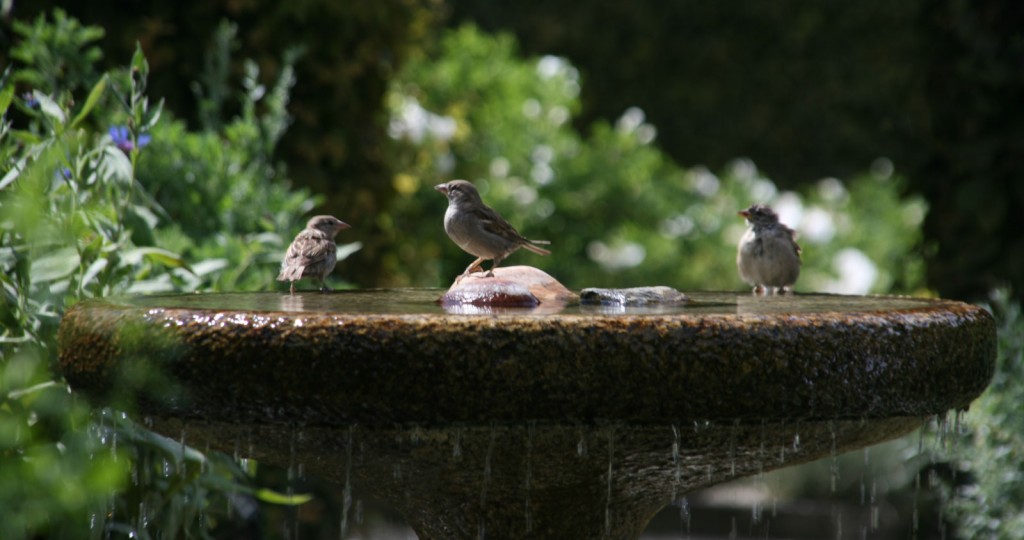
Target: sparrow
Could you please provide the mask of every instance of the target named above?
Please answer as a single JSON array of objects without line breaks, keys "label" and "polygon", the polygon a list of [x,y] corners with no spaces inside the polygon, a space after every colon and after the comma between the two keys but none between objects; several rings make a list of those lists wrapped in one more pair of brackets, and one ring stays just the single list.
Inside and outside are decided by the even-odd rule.
[{"label": "sparrow", "polygon": [[294,295],[295,289],[294,282],[303,278],[313,278],[319,281],[321,286],[320,291],[325,292],[329,290],[324,280],[336,266],[336,251],[335,236],[342,230],[349,229],[349,225],[330,215],[320,215],[312,218],[307,222],[305,229],[300,232],[289,246],[282,262],[280,274],[275,278],[279,281],[290,281],[290,293]]},{"label": "sparrow", "polygon": [[549,255],[550,251],[539,247],[535,244],[549,244],[548,241],[527,239],[523,236],[495,211],[483,202],[475,186],[466,180],[453,180],[433,187],[448,198],[449,203],[444,218],[444,227],[449,238],[465,251],[477,257],[458,278],[459,281],[478,268],[482,271],[481,263],[486,260],[493,260],[492,265],[486,276],[494,276],[493,271],[503,259],[518,249],[523,248],[540,255]]},{"label": "sparrow", "polygon": [[780,222],[777,213],[766,205],[756,204],[738,213],[749,222],[750,226],[739,241],[736,261],[739,274],[743,280],[754,286],[754,294],[761,294],[768,292],[788,292],[799,276],[801,261],[801,249],[795,240],[796,232]]}]

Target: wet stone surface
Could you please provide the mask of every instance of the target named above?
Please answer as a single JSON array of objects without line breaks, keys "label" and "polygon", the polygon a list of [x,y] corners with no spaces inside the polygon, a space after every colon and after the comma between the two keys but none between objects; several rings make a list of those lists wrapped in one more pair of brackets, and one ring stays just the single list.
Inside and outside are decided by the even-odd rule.
[{"label": "wet stone surface", "polygon": [[688,303],[688,297],[675,289],[665,286],[656,286],[652,287],[641,287],[621,289],[586,288],[580,292],[580,303],[587,305],[593,304],[600,305],[627,306],[666,305],[676,305]]},{"label": "wet stone surface", "polygon": [[152,417],[155,431],[220,449],[252,448],[254,458],[285,466],[298,460],[310,471],[340,482],[351,482],[395,505],[424,539],[510,538],[635,538],[652,515],[675,497],[699,487],[880,442],[917,428],[927,416],[964,408],[986,388],[994,370],[996,339],[994,320],[984,308],[956,302],[896,297],[849,297],[825,295],[752,296],[748,293],[692,292],[687,303],[632,306],[544,301],[533,307],[445,305],[437,288],[282,295],[277,293],[169,295],[83,301],[68,310],[61,325],[59,367],[74,389],[100,403],[133,396],[141,413]]},{"label": "wet stone surface", "polygon": [[961,303],[927,300],[817,296],[756,297],[732,293],[691,293],[689,304],[658,309],[592,306],[487,309],[481,317],[437,305],[438,290],[339,292],[339,293],[162,296],[83,302],[68,310],[60,331],[60,368],[75,389],[101,398],[132,373],[146,372],[155,390],[136,387],[145,413],[169,412],[191,418],[326,425],[419,423],[613,420],[646,423],[692,418],[847,418],[930,415],[965,406],[987,386],[994,367],[995,333],[992,317],[982,308]]}]

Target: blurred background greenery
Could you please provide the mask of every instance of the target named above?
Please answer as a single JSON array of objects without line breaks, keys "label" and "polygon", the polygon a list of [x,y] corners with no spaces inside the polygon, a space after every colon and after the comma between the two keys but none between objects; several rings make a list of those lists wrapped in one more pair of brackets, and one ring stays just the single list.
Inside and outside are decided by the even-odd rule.
[{"label": "blurred background greenery", "polygon": [[[583,9],[576,3],[446,0],[133,2],[106,0],[83,2],[0,2],[0,114],[0,264],[4,268],[0,383],[0,537],[63,536],[261,536],[276,516],[298,515],[290,474],[161,438],[117,408],[96,410],[70,393],[52,370],[56,329],[64,309],[81,298],[129,292],[283,290],[273,279],[286,244],[313,211],[333,213],[355,226],[339,238],[345,260],[332,277],[336,286],[445,286],[469,261],[440,227],[446,202],[430,186],[458,176],[478,183],[487,201],[529,237],[553,241],[553,257],[515,254],[509,264],[536,264],[572,287],[664,284],[683,289],[741,289],[733,260],[743,223],[735,212],[753,202],[771,202],[800,234],[806,264],[797,291],[931,294],[991,303],[1001,326],[1000,376],[968,420],[979,428],[962,436],[967,457],[932,453],[887,485],[884,497],[898,498],[946,463],[953,502],[927,506],[949,530],[1012,538],[1021,501],[1020,460],[1005,452],[1024,432],[1013,414],[1024,330],[1018,308],[1024,286],[1024,181],[1024,121],[1019,104],[1024,92],[1024,8],[1009,0],[822,3],[595,2]],[[344,507],[339,490],[307,482],[318,509],[329,514]],[[914,441],[889,449],[888,456],[923,455]]]}]

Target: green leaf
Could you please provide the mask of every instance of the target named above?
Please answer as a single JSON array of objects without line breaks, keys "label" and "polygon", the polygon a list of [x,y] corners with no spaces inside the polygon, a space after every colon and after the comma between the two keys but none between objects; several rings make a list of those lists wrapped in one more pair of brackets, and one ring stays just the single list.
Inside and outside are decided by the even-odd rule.
[{"label": "green leaf", "polygon": [[108,80],[107,76],[103,76],[93,87],[82,108],[72,122],[71,127],[76,128],[89,114],[99,101],[105,92]]},{"label": "green leaf", "polygon": [[31,275],[34,282],[47,282],[56,280],[68,276],[77,269],[80,263],[80,258],[78,252],[72,247],[65,247],[32,262]]},{"label": "green leaf", "polygon": [[115,146],[111,145],[104,148],[104,154],[100,166],[102,174],[107,178],[111,178],[120,184],[126,186],[131,185],[134,179],[133,167],[131,162],[124,152]]},{"label": "green leaf", "polygon": [[290,495],[282,494],[266,488],[262,488],[255,491],[256,498],[264,502],[281,505],[297,506],[313,500],[313,496],[308,494],[296,494]]},{"label": "green leaf", "polygon": [[38,135],[25,130],[18,130],[16,129],[9,132],[13,139],[26,145],[35,145],[41,143],[43,139]]},{"label": "green leaf", "polygon": [[151,129],[156,125],[160,118],[164,107],[164,99],[161,99],[155,106],[147,111],[143,124],[144,131],[147,131]]},{"label": "green leaf", "polygon": [[25,396],[39,392],[56,386],[60,386],[60,383],[53,381],[48,381],[26,388],[12,391],[7,394],[7,399],[16,400],[20,399]]},{"label": "green leaf", "polygon": [[13,99],[14,93],[14,85],[5,85],[0,91],[0,116],[4,115],[9,107]]},{"label": "green leaf", "polygon": [[84,287],[90,285],[92,282],[101,271],[106,268],[108,261],[107,259],[96,259],[89,267],[81,279],[81,285]]},{"label": "green leaf", "polygon": [[52,99],[38,90],[33,90],[33,97],[40,103],[40,110],[47,116],[51,118],[59,124],[63,125],[66,120],[66,116],[62,108]]},{"label": "green leaf", "polygon": [[[137,41],[131,64],[132,71],[134,72],[138,72],[142,79],[145,79],[148,74],[148,65],[140,43]],[[133,74],[133,79],[135,79],[134,73]]]},{"label": "green leaf", "polygon": [[180,255],[164,249],[153,247],[140,247],[130,250],[122,254],[122,261],[126,264],[131,265],[138,264],[144,258],[150,261],[162,264],[167,266],[184,268],[190,270],[188,264]]},{"label": "green leaf", "polygon": [[343,244],[337,246],[336,257],[337,261],[341,261],[345,259],[362,248],[362,242],[352,242],[354,243]]}]

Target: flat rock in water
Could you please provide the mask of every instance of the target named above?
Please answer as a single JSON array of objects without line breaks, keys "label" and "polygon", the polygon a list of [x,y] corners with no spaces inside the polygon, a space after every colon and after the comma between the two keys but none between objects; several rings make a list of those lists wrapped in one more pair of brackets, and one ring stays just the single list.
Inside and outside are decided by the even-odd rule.
[{"label": "flat rock in water", "polygon": [[575,299],[576,295],[548,274],[538,269],[527,266],[498,267],[494,272],[494,276],[488,277],[485,272],[476,272],[456,281],[440,299],[439,303],[445,306],[464,305],[506,307],[533,307],[548,303],[567,303]]},{"label": "flat rock in water", "polygon": [[689,299],[685,294],[670,287],[664,286],[652,286],[620,289],[586,288],[581,291],[580,304],[593,305],[643,306],[650,305],[676,305],[688,303]]}]

